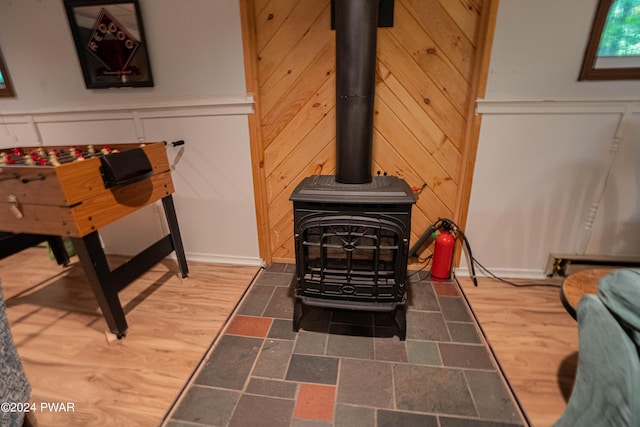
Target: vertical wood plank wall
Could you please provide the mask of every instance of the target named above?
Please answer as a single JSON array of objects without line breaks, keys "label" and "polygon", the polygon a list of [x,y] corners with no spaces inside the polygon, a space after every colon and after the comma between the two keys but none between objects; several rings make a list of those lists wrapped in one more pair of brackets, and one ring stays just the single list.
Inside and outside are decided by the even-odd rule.
[{"label": "vertical wood plank wall", "polygon": [[[466,217],[478,126],[473,111],[478,88],[485,86],[477,81],[479,75],[486,76],[482,71],[480,57],[489,58],[482,45],[487,28],[483,0],[395,0],[395,20],[393,28],[378,28],[378,37],[373,152],[373,171],[403,177],[412,187],[424,188],[413,211],[412,240],[416,240],[428,226],[440,217],[451,218],[463,227]],[[294,258],[292,203],[288,199],[294,187],[307,175],[335,174],[335,33],[330,27],[330,0],[241,0],[248,90],[256,95],[256,118],[251,121],[254,171],[259,229],[262,256],[267,261],[293,262]]]}]

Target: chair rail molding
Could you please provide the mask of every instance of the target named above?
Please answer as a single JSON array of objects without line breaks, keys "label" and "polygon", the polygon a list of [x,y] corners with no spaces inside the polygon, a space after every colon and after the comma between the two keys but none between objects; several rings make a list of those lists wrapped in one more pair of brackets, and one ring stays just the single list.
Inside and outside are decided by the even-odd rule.
[{"label": "chair rail molding", "polygon": [[178,98],[151,100],[133,103],[119,103],[95,105],[78,105],[55,109],[47,109],[25,112],[3,112],[0,108],[0,126],[23,125],[30,127],[33,137],[33,141],[19,141],[19,145],[44,145],[37,125],[56,123],[77,123],[91,121],[101,121],[132,120],[138,140],[144,140],[142,121],[146,119],[248,115],[254,112],[254,97],[251,93],[246,95]]},{"label": "chair rail molding", "polygon": [[132,103],[102,104],[98,106],[84,105],[73,106],[65,108],[39,110],[24,112],[11,112],[3,113],[0,108],[0,124],[18,124],[68,122],[133,119],[136,117],[143,118],[189,117],[204,116],[239,115],[252,114],[254,106],[254,97],[250,94],[245,95],[162,99]]},{"label": "chair rail molding", "polygon": [[534,100],[530,99],[524,100],[476,99],[476,113],[482,115],[521,114],[623,114],[627,111],[634,113],[640,113],[640,100],[635,99],[623,100],[625,99],[603,100],[586,99],[584,100]]}]

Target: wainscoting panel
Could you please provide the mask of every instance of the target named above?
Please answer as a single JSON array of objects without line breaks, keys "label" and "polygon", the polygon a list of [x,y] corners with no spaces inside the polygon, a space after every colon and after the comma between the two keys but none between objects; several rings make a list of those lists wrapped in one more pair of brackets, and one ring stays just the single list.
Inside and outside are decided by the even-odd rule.
[{"label": "wainscoting panel", "polygon": [[[167,147],[175,189],[174,198],[187,258],[199,261],[259,265],[263,263],[259,255],[247,117],[253,110],[253,97],[244,95],[236,97],[185,98],[149,103],[126,104],[115,106],[76,108],[0,115],[0,147],[10,148],[15,146],[92,144],[97,145],[131,142],[185,140],[184,146]],[[153,204],[100,230],[107,253],[127,255],[135,254],[167,233],[164,227],[162,206]]]},{"label": "wainscoting panel", "polygon": [[[466,233],[472,246],[474,256],[495,274],[502,277],[543,278],[549,253],[589,254],[628,257],[640,254],[640,244],[635,236],[640,233],[638,183],[640,159],[640,105],[637,101],[588,99],[584,100],[478,100],[477,111],[483,115],[481,139],[476,165]],[[463,256],[463,267],[457,271],[463,275],[469,273]]]}]

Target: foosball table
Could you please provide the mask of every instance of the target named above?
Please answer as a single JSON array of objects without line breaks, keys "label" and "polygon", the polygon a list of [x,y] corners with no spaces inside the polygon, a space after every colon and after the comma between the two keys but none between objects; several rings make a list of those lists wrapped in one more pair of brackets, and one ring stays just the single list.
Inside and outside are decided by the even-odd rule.
[{"label": "foosball table", "polygon": [[[111,332],[121,338],[125,336],[128,327],[118,292],[174,251],[182,277],[187,277],[188,270],[172,196],[174,189],[164,141],[142,144],[117,144],[99,147],[88,145],[61,147],[26,147],[0,150],[0,231],[40,235],[60,236],[70,239]],[[169,231],[168,235],[162,238],[114,270],[110,270],[98,233],[99,229],[158,200],[162,201]],[[171,143],[178,146],[182,141]]]}]

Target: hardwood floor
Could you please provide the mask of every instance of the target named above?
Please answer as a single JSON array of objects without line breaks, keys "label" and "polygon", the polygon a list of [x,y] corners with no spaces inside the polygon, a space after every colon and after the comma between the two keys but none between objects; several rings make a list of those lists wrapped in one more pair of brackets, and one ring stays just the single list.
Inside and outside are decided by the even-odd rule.
[{"label": "hardwood floor", "polygon": [[[46,249],[37,246],[0,261],[0,274],[13,336],[32,388],[32,400],[38,409],[36,416],[39,426],[157,426],[165,415],[259,269],[251,267],[189,263],[190,273],[188,279],[181,279],[176,262],[166,259],[119,293],[130,329],[125,339],[117,340],[107,332],[107,327],[77,259],[73,257],[70,267],[62,268],[49,259]],[[71,402],[75,412],[39,411],[42,402]],[[125,258],[109,257],[112,269]]]},{"label": "hardwood floor", "polygon": [[[532,426],[537,427],[551,426],[563,413],[573,383],[577,361],[578,341],[577,323],[565,310],[560,300],[560,287],[529,287],[517,288],[486,278],[478,279],[479,287],[474,287],[470,279],[462,277],[458,280],[503,370]],[[560,286],[562,279],[535,282]],[[521,280],[516,283],[533,283]]]}]

